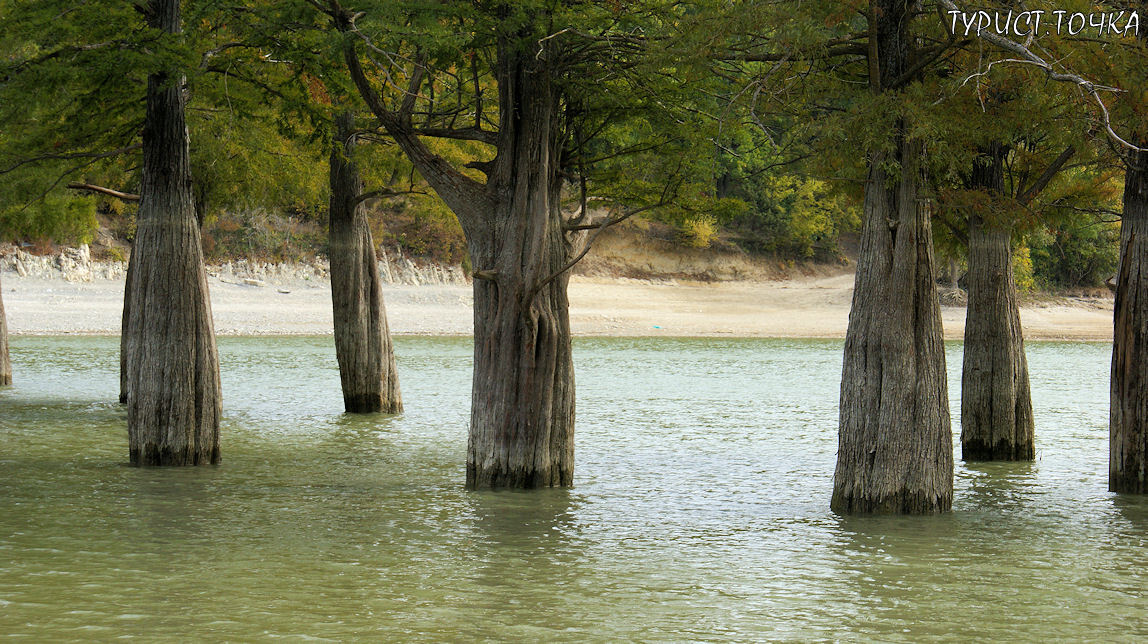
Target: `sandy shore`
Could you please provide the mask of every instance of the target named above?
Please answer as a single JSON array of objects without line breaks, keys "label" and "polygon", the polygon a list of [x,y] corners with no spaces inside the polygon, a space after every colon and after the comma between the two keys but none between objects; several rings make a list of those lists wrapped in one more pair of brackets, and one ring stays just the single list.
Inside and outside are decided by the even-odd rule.
[{"label": "sandy shore", "polygon": [[[853,283],[851,273],[814,279],[767,282],[684,283],[575,277],[570,288],[572,325],[575,334],[618,336],[709,336],[842,338],[845,334]],[[1,279],[10,332],[14,334],[119,334],[122,307],[123,279],[96,279],[86,283],[4,273]],[[254,286],[214,277],[209,279],[217,333],[223,335],[330,334],[332,322],[329,284],[325,280],[284,282]],[[384,290],[391,329],[396,334],[470,334],[472,322],[471,288],[464,285],[385,285]],[[1060,299],[1027,304],[1020,312],[1027,339],[1110,340],[1112,329],[1112,299]],[[942,311],[946,338],[962,338],[965,313],[963,307],[944,307]]]}]

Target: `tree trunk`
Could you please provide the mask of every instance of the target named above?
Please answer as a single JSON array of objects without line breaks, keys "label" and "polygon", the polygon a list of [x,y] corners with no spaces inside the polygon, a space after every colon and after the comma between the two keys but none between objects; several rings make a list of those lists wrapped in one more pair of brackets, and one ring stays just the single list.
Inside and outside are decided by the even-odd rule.
[{"label": "tree trunk", "polygon": [[950,288],[955,291],[959,289],[959,264],[957,258],[954,256],[949,258],[948,276],[950,283]]},{"label": "tree trunk", "polygon": [[120,386],[119,403],[124,404],[128,403],[130,384],[128,370],[129,358],[132,348],[132,335],[128,332],[130,317],[130,311],[133,273],[136,254],[136,245],[133,243],[130,253],[126,273],[124,303],[121,321],[120,364]]},{"label": "tree trunk", "polygon": [[403,411],[395,360],[383,299],[374,244],[363,207],[356,201],[362,189],[359,173],[354,161],[353,116],[345,111],[336,117],[330,161],[330,185],[331,189],[329,247],[336,350],[346,411],[352,413],[386,412],[395,413]]},{"label": "tree trunk", "polygon": [[[219,367],[199,231],[193,203],[182,80],[158,72],[149,76],[143,140],[142,190],[135,241],[127,331],[130,349],[127,353],[129,446],[131,462],[136,465],[186,465],[216,463],[220,460],[219,419],[221,413]],[[172,33],[180,32],[179,0],[151,0],[147,12],[150,26]]]},{"label": "tree trunk", "polygon": [[[1120,262],[1116,288],[1114,318],[1114,338],[1111,375],[1109,490],[1115,492],[1148,493],[1148,153],[1139,152],[1131,155],[1126,173],[1122,221]],[[1137,144],[1143,146],[1148,140],[1142,138]]]},{"label": "tree trunk", "polygon": [[500,153],[495,174],[499,187],[493,212],[469,230],[467,246],[481,278],[474,280],[474,372],[467,466],[468,488],[567,486],[573,483],[574,383],[567,291],[568,273],[564,271],[573,253],[559,210],[560,185],[557,102],[549,75],[534,56],[506,55],[499,78],[501,105],[516,107],[503,113],[500,136],[513,142],[513,148]]},{"label": "tree trunk", "polygon": [[[950,510],[953,484],[953,457],[944,354],[928,201],[919,191],[922,181],[923,144],[906,136],[904,123],[898,123],[892,134],[899,159],[888,159],[882,150],[871,152],[864,204],[864,220],[844,356],[839,416],[839,444],[831,508],[838,513],[932,513]],[[904,74],[911,63],[912,42],[909,27],[915,6],[905,0],[885,0],[873,3],[870,38],[870,79],[875,92]],[[887,160],[900,162],[899,177],[887,175]]]},{"label": "tree trunk", "polygon": [[[520,46],[530,25],[518,25],[499,35],[495,78],[498,88],[498,131],[493,142],[498,152],[491,161],[469,164],[487,175],[486,183],[475,181],[432,152],[414,133],[410,117],[418,93],[412,91],[394,112],[375,93],[351,46],[344,51],[349,73],[370,108],[428,183],[460,219],[474,267],[474,372],[467,466],[468,488],[535,487],[573,484],[574,390],[566,274],[574,255],[574,235],[565,230],[559,207],[560,171],[565,134],[560,116],[560,73],[550,67],[558,57],[554,38],[531,39],[529,48]],[[336,25],[345,32],[350,31],[351,15],[336,15]],[[421,72],[415,71],[413,87],[418,90]]]},{"label": "tree trunk", "polygon": [[952,506],[953,464],[943,340],[931,241],[930,214],[927,202],[918,195],[920,144],[906,140],[902,146],[902,173],[898,185],[889,190],[879,154],[874,157],[866,190],[865,217],[852,306],[846,340],[841,391],[838,459],[834,478],[833,511],[845,513],[928,513],[946,511]]},{"label": "tree trunk", "polygon": [[[962,432],[961,436],[962,456],[965,460],[1032,460],[1034,456],[1034,427],[1027,366],[1011,257],[1011,231],[999,225],[987,223],[974,213],[969,222],[969,269],[967,281],[969,297],[964,339],[961,412]],[[972,185],[986,190],[995,197],[1003,193],[1003,149],[996,145],[989,159],[979,159],[974,168]]]},{"label": "tree trunk", "polygon": [[521,222],[522,227],[507,226],[511,239],[492,239],[496,247],[478,249],[470,245],[478,266],[498,266],[496,280],[474,280],[474,369],[471,422],[467,461],[467,487],[472,488],[528,488],[573,485],[574,380],[567,294],[568,276],[564,272],[531,297],[531,286],[569,262],[570,250],[558,219],[544,215],[550,206],[541,203],[528,216],[512,206],[499,213],[506,223]]},{"label": "tree trunk", "polygon": [[8,342],[8,332],[6,322],[6,316],[3,303],[2,290],[2,286],[0,286],[0,386],[7,386],[12,384],[12,374]]}]

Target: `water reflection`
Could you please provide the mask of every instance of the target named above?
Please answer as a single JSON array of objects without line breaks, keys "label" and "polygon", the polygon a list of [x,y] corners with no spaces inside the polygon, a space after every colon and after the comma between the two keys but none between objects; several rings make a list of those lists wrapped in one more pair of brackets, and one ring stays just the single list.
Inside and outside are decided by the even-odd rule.
[{"label": "water reflection", "polygon": [[1031,495],[1039,492],[1038,463],[1034,461],[1002,462],[964,461],[959,473],[964,492],[961,496],[961,505],[955,510],[968,509],[981,512],[1000,513],[1016,513],[1022,510]]},{"label": "water reflection", "polygon": [[1148,543],[1148,495],[1136,495],[1112,494],[1111,499],[1112,507],[1120,518],[1124,520],[1123,532],[1141,540],[1141,544]]}]

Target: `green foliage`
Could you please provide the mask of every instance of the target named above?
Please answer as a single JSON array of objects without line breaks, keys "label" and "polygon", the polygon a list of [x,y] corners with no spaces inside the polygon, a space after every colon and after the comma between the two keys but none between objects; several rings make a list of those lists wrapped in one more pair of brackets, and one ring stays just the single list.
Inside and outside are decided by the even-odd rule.
[{"label": "green foliage", "polygon": [[732,222],[735,230],[742,234],[741,243],[752,249],[805,258],[832,259],[839,255],[838,239],[841,233],[856,230],[859,225],[858,208],[849,205],[844,197],[834,194],[824,182],[792,175],[759,175],[743,187],[750,206],[748,213]]},{"label": "green foliage", "polygon": [[681,230],[682,239],[686,246],[696,248],[706,248],[710,246],[717,236],[716,219],[711,215],[701,215],[687,220],[682,223]]},{"label": "green foliage", "polygon": [[1040,288],[1050,290],[1069,288],[1101,287],[1106,279],[1115,273],[1119,254],[1119,224],[1097,221],[1090,218],[1079,217],[1065,220],[1050,230],[1037,233],[1030,237],[1029,242],[1035,284]]},{"label": "green foliage", "polygon": [[288,138],[274,128],[278,116],[268,108],[246,118],[229,111],[200,110],[194,106],[189,111],[189,128],[192,134],[192,169],[197,205],[209,219],[226,213],[259,209],[296,213],[306,219],[321,220],[327,197],[327,162],[323,147],[305,140]]},{"label": "green foliage", "polygon": [[1036,281],[1034,265],[1031,256],[1030,248],[1024,243],[1013,245],[1012,258],[1012,265],[1014,273],[1014,281],[1018,289],[1022,291],[1030,292],[1036,289]]},{"label": "green foliage", "polygon": [[[65,190],[68,181],[84,181],[128,192],[139,192],[139,140],[147,75],[160,70],[186,77],[195,197],[208,223],[210,253],[288,257],[309,238],[319,250],[327,197],[328,127],[335,110],[357,110],[364,144],[355,152],[367,189],[428,190],[396,145],[383,145],[343,67],[342,47],[349,39],[363,55],[372,81],[391,110],[399,107],[417,57],[431,70],[417,98],[416,128],[499,128],[498,58],[508,52],[555,56],[551,69],[560,106],[564,209],[572,213],[586,197],[595,213],[658,205],[643,214],[674,226],[684,244],[703,248],[730,238],[747,249],[803,258],[836,259],[840,234],[858,228],[865,167],[874,151],[894,152],[895,128],[928,141],[930,182],[936,202],[935,242],[940,257],[961,257],[969,214],[1017,231],[1017,279],[1045,287],[1096,285],[1115,256],[1112,226],[1095,223],[1095,211],[1116,211],[1119,194],[1112,154],[1088,142],[1099,134],[1095,102],[1028,65],[986,64],[1000,55],[977,40],[947,41],[943,20],[925,14],[913,20],[914,35],[928,49],[945,42],[946,51],[895,91],[871,92],[865,47],[868,27],[864,3],[824,3],[637,0],[630,2],[441,2],[437,0],[364,0],[346,5],[357,13],[357,34],[341,35],[310,1],[184,0],[184,34],[172,36],[149,29],[132,3],[0,0],[0,237],[75,243],[92,238],[97,210],[125,237],[133,234],[133,205]],[[1051,36],[1038,42],[1050,57],[1128,91],[1106,94],[1117,130],[1128,133],[1148,122],[1143,76],[1145,38],[1074,39]],[[467,257],[458,222],[438,197],[414,195],[403,201],[371,201],[376,238],[414,254],[459,262]],[[483,141],[423,138],[429,149],[473,180],[487,180],[474,164],[491,161],[496,147]],[[1010,148],[1004,195],[988,196],[967,181],[974,159],[995,142]],[[1070,165],[1031,201],[1018,198],[1069,144],[1076,148]],[[1087,10],[1092,2],[1039,0],[1031,8]]]},{"label": "green foliage", "polygon": [[96,199],[89,197],[82,197],[60,194],[52,194],[24,206],[12,205],[0,209],[0,239],[17,240],[51,241],[72,245],[91,242],[97,229],[96,210]]},{"label": "green foliage", "polygon": [[[65,243],[92,234],[91,208],[67,204],[92,204],[92,198],[65,190],[68,181],[91,183],[130,193],[139,193],[140,143],[147,75],[160,71],[186,80],[189,90],[188,120],[197,205],[212,217],[229,209],[246,210],[263,207],[318,216],[326,199],[325,141],[317,145],[315,128],[306,121],[314,114],[300,107],[306,86],[284,63],[268,60],[232,26],[245,24],[239,15],[255,16],[264,4],[221,0],[183,2],[184,33],[172,35],[149,29],[132,3],[0,0],[0,122],[6,124],[0,138],[0,174],[7,184],[0,192],[0,212],[6,221],[0,234],[11,236],[39,235]],[[291,100],[288,117],[281,118],[268,104],[269,95]]]}]

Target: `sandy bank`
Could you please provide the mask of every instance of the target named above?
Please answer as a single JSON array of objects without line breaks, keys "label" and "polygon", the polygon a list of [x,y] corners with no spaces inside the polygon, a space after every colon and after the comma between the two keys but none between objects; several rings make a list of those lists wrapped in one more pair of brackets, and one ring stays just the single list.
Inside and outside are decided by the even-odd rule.
[{"label": "sandy bank", "polygon": [[[576,335],[639,336],[844,337],[854,282],[851,273],[833,276],[781,281],[698,283],[616,279],[575,276],[570,289],[572,325]],[[77,282],[5,271],[0,279],[11,334],[119,334],[124,283],[121,276],[99,277]],[[302,279],[269,277],[255,286],[225,275],[209,279],[217,333],[224,335],[299,334],[330,334],[332,321],[329,281],[322,277]],[[471,288],[463,283],[421,284],[387,284],[384,289],[391,329],[398,334],[470,334],[472,321]],[[1020,312],[1027,339],[1110,340],[1112,325],[1112,300],[1108,298],[1061,298],[1028,304]],[[965,310],[961,307],[944,307],[943,319],[946,338],[959,339],[963,333]]]}]

